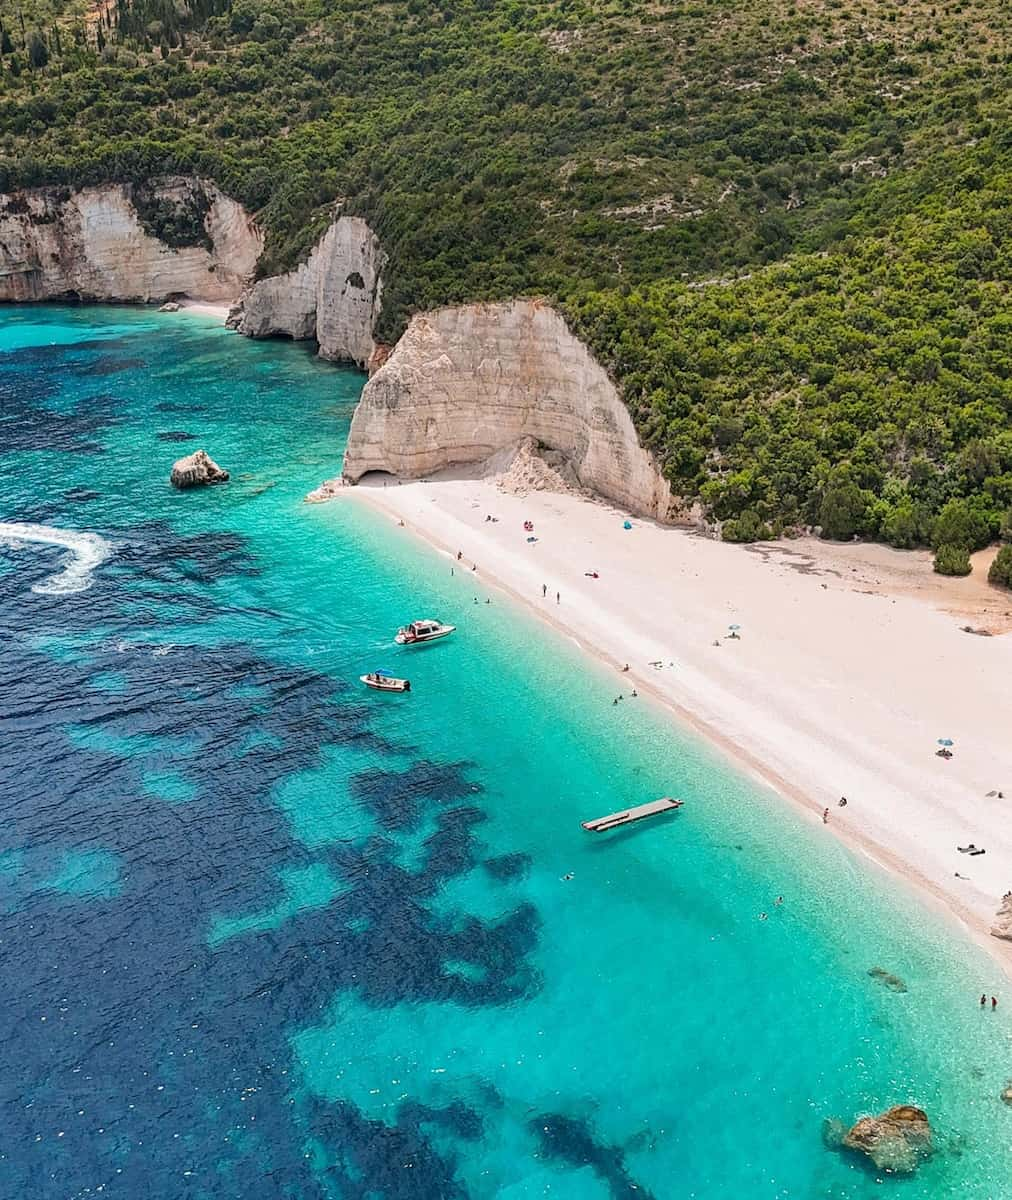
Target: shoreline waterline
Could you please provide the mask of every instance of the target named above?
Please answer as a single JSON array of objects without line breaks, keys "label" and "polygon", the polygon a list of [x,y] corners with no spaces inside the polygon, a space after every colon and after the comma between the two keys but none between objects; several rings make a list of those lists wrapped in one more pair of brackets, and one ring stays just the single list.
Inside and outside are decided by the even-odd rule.
[{"label": "shoreline waterline", "polygon": [[[598,645],[571,624],[549,606],[540,605],[511,584],[495,566],[494,558],[490,568],[484,561],[480,567],[482,583],[494,587],[601,664],[617,673],[619,681],[627,680],[664,711],[666,718],[695,732],[755,782],[783,797],[816,824],[826,805],[707,718],[660,689],[650,675],[632,665],[624,672],[624,662],[611,650]],[[961,899],[953,889],[946,889],[896,850],[875,839],[859,827],[831,819],[837,810],[831,807],[827,828],[834,838],[902,885],[948,924],[956,927],[996,963],[1005,977],[1012,981],[1012,945],[990,935],[990,921]],[[363,485],[336,489],[331,498],[354,497],[388,518],[454,564],[456,551],[430,526],[413,517],[404,504],[395,503],[395,497],[418,487],[434,490],[427,481],[414,481],[391,488]],[[607,502],[592,498],[580,498],[580,503],[612,512]],[[523,497],[529,505],[541,493]]]}]

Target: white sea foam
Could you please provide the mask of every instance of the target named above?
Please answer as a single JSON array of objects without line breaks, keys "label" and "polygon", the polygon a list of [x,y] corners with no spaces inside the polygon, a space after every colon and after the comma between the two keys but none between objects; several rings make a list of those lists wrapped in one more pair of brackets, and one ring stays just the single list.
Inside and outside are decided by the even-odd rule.
[{"label": "white sea foam", "polygon": [[61,546],[70,551],[71,556],[62,571],[33,586],[32,590],[37,593],[51,595],[67,595],[85,590],[92,584],[92,573],[113,552],[110,544],[99,535],[30,523],[0,522],[0,541],[37,543]]}]

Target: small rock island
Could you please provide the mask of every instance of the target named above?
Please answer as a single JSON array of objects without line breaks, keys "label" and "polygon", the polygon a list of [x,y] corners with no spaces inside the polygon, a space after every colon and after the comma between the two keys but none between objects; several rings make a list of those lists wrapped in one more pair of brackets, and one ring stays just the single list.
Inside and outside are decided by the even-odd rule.
[{"label": "small rock island", "polygon": [[225,482],[229,481],[229,473],[213,461],[204,450],[201,449],[176,461],[171,470],[170,481],[173,486],[180,489],[186,489]]}]

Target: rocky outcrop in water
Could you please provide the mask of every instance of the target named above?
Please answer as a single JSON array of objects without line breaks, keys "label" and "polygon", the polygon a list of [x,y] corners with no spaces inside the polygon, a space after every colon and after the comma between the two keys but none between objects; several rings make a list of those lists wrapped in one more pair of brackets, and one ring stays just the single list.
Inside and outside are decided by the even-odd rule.
[{"label": "rocky outcrop in water", "polygon": [[1007,892],[1003,898],[1001,906],[995,916],[990,932],[992,936],[1003,940],[1012,941],[1012,892]]},{"label": "rocky outcrop in water", "polygon": [[118,183],[75,190],[51,187],[0,195],[0,301],[35,301],[69,296],[98,301],[153,301],[179,295],[206,301],[232,300],[248,282],[262,249],[262,238],[254,222],[241,205],[222,194],[212,183],[191,178],[175,177],[156,180],[143,188]]},{"label": "rocky outcrop in water", "polygon": [[921,1161],[932,1152],[932,1133],[927,1114],[920,1108],[910,1105],[898,1105],[877,1116],[861,1117],[848,1131],[839,1121],[827,1121],[824,1130],[824,1140],[828,1146],[853,1151],[866,1157],[877,1169],[886,1173],[907,1174],[913,1172]]},{"label": "rocky outcrop in water", "polygon": [[447,467],[480,462],[529,438],[566,457],[580,484],[636,513],[666,520],[672,516],[673,499],[656,463],[640,445],[630,416],[606,372],[553,308],[536,300],[446,308],[416,316],[390,355],[366,385],[352,422],[344,464],[344,476],[353,483],[370,471],[383,471],[406,477],[421,477]]},{"label": "rocky outcrop in water", "polygon": [[229,472],[220,467],[202,450],[198,450],[192,454],[176,461],[173,466],[170,477],[171,484],[177,488],[184,489],[225,482],[229,481]]},{"label": "rocky outcrop in water", "polygon": [[259,280],[242,298],[229,317],[228,324],[250,337],[287,336],[297,340],[316,339],[320,356],[328,360],[350,362],[365,368],[374,354],[373,328],[380,309],[383,257],[377,237],[362,218],[341,216],[330,227],[303,264],[288,273]]}]

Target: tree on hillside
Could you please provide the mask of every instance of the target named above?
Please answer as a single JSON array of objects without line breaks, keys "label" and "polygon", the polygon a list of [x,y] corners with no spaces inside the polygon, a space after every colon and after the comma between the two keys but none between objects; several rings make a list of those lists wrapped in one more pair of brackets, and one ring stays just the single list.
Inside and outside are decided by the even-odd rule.
[{"label": "tree on hillside", "polygon": [[44,37],[40,31],[33,29],[28,36],[27,47],[28,58],[33,70],[40,70],[46,66],[49,60],[49,52]]},{"label": "tree on hillside", "polygon": [[868,497],[856,483],[849,479],[843,478],[830,484],[825,493],[819,511],[819,521],[822,537],[834,540],[848,540],[862,532],[868,507]]},{"label": "tree on hillside", "polygon": [[1012,590],[1012,545],[1005,545],[999,551],[989,568],[988,581],[993,584]]}]

